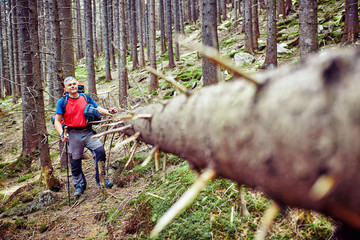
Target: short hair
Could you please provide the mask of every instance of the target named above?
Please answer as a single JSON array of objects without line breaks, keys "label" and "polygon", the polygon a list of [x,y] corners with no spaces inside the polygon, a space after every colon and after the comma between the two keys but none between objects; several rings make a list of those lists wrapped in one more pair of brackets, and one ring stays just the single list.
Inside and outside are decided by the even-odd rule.
[{"label": "short hair", "polygon": [[75,77],[70,76],[64,79],[64,85],[66,88],[66,82],[72,80],[76,80],[77,81]]}]

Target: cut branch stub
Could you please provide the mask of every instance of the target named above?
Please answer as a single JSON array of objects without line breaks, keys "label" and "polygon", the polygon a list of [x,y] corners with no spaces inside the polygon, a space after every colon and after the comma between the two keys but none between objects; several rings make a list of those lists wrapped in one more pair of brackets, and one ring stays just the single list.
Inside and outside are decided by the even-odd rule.
[{"label": "cut branch stub", "polygon": [[102,132],[91,137],[94,138],[99,138],[106,135],[120,132],[124,132],[123,131],[132,127],[131,124],[129,124],[122,127],[118,128],[117,128]]}]

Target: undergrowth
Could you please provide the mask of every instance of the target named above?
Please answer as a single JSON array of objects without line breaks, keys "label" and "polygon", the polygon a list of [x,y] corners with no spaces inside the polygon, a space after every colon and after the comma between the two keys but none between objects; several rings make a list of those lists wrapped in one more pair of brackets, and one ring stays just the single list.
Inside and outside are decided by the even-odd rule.
[{"label": "undergrowth", "polygon": [[[247,188],[243,187],[244,196],[247,208],[250,212],[250,216],[241,216],[240,211],[239,188],[237,184],[227,179],[217,178],[209,183],[207,187],[200,193],[188,209],[183,211],[179,216],[162,231],[156,239],[253,239],[259,226],[265,211],[271,203],[269,199],[263,194]],[[195,173],[190,169],[188,163],[179,161],[177,165],[169,168],[166,182],[163,182],[163,172],[159,171],[150,176],[151,182],[143,193],[141,193],[137,199],[131,202],[132,207],[137,209],[130,218],[131,219],[126,227],[127,238],[134,239],[149,239],[150,231],[164,214],[194,182],[196,178]],[[286,209],[278,213],[273,228],[269,233],[269,239],[326,239],[332,234],[332,223],[326,218],[314,213],[309,212],[305,217],[301,217],[302,210],[292,209]]]}]

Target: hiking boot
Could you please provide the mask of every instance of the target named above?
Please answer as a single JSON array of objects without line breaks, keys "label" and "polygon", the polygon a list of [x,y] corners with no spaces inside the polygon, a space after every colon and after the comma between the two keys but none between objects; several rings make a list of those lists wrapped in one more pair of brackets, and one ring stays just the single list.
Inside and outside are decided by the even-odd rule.
[{"label": "hiking boot", "polygon": [[[112,188],[113,184],[113,181],[106,179],[105,180],[105,187],[108,188]],[[96,184],[99,185],[98,181]]]},{"label": "hiking boot", "polygon": [[79,183],[76,187],[74,194],[75,197],[79,197],[78,196],[82,195],[82,194],[84,191],[84,187],[82,187]]}]

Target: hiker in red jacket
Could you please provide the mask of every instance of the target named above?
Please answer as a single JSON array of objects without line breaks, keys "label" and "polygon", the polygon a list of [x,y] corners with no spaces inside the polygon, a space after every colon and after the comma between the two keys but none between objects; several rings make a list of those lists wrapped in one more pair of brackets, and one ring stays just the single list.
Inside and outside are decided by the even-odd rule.
[{"label": "hiker in red jacket", "polygon": [[[84,112],[85,106],[90,102],[101,115],[111,115],[118,112],[117,108],[114,108],[107,110],[97,105],[93,99],[89,95],[85,97],[85,95],[78,92],[78,81],[73,77],[68,77],[64,80],[65,90],[68,94],[67,100],[63,97],[57,102],[57,106],[54,125],[56,130],[59,134],[63,143],[68,141],[70,162],[72,175],[72,183],[75,188],[74,196],[80,196],[86,188],[86,180],[82,170],[81,163],[84,147],[88,148],[93,154],[95,161],[95,176],[96,184],[99,184],[99,180],[98,161],[105,161],[105,150],[103,145],[100,140],[91,138],[95,133],[85,119]],[[113,184],[112,180],[105,179],[105,188],[111,188]],[[68,130],[65,135],[63,126],[66,126]],[[64,107],[64,101],[67,101],[65,108]],[[64,124],[61,123],[63,118]]]}]

